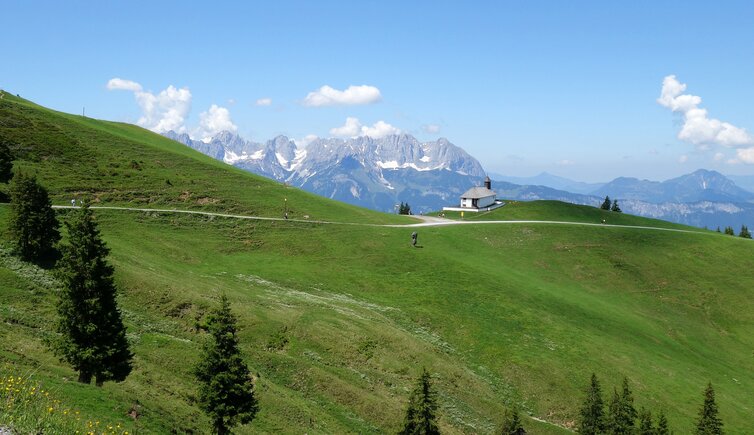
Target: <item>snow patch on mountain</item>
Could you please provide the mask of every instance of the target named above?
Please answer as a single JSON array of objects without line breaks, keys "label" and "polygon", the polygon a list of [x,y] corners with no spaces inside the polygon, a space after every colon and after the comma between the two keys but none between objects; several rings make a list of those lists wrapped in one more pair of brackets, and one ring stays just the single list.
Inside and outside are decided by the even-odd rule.
[{"label": "snow patch on mountain", "polygon": [[287,168],[288,162],[280,153],[275,153],[277,160],[283,168]]},{"label": "snow patch on mountain", "polygon": [[284,136],[279,136],[263,143],[248,141],[231,132],[222,132],[211,138],[208,142],[193,140],[187,135],[168,132],[165,136],[183,143],[201,152],[231,165],[332,198],[385,211],[392,211],[396,202],[411,200],[415,211],[435,209],[449,198],[459,195],[471,186],[478,185],[486,174],[479,162],[463,150],[442,137],[436,141],[421,142],[409,134],[398,134],[377,138],[362,136],[348,139],[334,138],[315,138],[304,147],[298,147],[294,141]]}]

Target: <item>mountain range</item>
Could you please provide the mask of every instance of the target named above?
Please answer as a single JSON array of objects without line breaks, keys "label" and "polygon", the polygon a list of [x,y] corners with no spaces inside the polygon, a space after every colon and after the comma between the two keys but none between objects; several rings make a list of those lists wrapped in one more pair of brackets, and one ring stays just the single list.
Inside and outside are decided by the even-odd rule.
[{"label": "mountain range", "polygon": [[599,196],[610,195],[626,200],[637,200],[655,203],[672,202],[688,203],[701,201],[724,202],[751,202],[754,198],[754,194],[737,186],[734,182],[719,172],[700,169],[695,172],[661,182],[624,177],[619,177],[595,190],[592,194]]},{"label": "mountain range", "polygon": [[415,212],[435,210],[439,207],[458,201],[459,196],[471,186],[480,184],[485,173],[480,163],[466,152],[443,138],[430,142],[421,142],[409,134],[393,135],[375,139],[370,137],[316,139],[304,148],[285,136],[279,136],[264,143],[248,141],[231,132],[221,132],[206,142],[191,139],[187,134],[177,134],[171,131],[166,136],[212,157],[248,171],[284,182],[325,197],[386,212],[395,211],[395,205],[400,202],[409,202]]},{"label": "mountain range", "polygon": [[566,178],[544,172],[535,176],[529,177],[523,177],[507,176],[503,174],[491,173],[489,174],[491,178],[502,181],[520,185],[544,186],[555,189],[586,195],[591,194],[607,183],[588,183],[576,181]]},{"label": "mountain range", "polygon": [[[221,132],[207,141],[193,140],[186,134],[178,134],[171,131],[166,136],[214,158],[248,171],[292,185],[325,197],[386,212],[395,212],[398,202],[408,202],[414,212],[426,212],[457,204],[461,194],[470,187],[480,185],[486,173],[479,161],[459,147],[442,138],[435,141],[421,142],[409,134],[393,135],[380,138],[362,137],[317,139],[302,148],[285,136],[279,136],[263,143],[249,141],[232,132]],[[627,177],[619,177],[607,183],[584,183],[546,173],[526,178],[491,174],[498,197],[516,200],[532,200],[545,199],[597,206],[608,196],[618,200],[623,212],[702,227],[730,226],[737,227],[754,223],[754,192],[741,188],[731,179],[718,172],[701,169],[695,172],[661,182]],[[751,181],[746,177],[738,177],[743,181]]]}]

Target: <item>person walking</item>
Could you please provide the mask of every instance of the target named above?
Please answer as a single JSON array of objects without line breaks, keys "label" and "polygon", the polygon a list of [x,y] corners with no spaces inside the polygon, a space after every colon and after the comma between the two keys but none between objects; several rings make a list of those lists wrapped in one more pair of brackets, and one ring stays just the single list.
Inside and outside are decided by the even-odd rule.
[{"label": "person walking", "polygon": [[412,246],[415,247],[416,247],[418,237],[418,233],[415,231],[414,231],[411,236],[412,242]]}]

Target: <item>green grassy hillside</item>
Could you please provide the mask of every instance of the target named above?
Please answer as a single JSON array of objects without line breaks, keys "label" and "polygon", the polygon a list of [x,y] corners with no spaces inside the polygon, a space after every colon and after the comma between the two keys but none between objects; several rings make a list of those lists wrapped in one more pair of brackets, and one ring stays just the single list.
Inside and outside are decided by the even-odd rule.
[{"label": "green grassy hillside", "polygon": [[[527,202],[511,200],[505,202],[504,206],[488,212],[471,213],[465,212],[463,218],[460,212],[442,212],[445,218],[454,220],[475,221],[482,221],[501,220],[505,221],[526,220],[543,220],[600,224],[604,221],[608,225],[645,226],[664,228],[680,229],[689,231],[704,232],[709,231],[661,220],[646,218],[628,214],[612,212],[589,206],[569,204],[558,201],[546,200]],[[439,211],[431,214],[438,215]]]},{"label": "green grassy hillside", "polygon": [[[125,382],[98,388],[75,383],[75,373],[54,358],[44,342],[51,334],[56,282],[49,272],[21,263],[0,248],[0,362],[19,372],[30,373],[85,418],[120,423],[141,433],[204,432],[209,427],[195,406],[195,388],[190,372],[205,337],[195,327],[224,291],[239,317],[243,350],[257,379],[261,411],[256,421],[238,433],[376,433],[397,431],[412,382],[423,365],[433,374],[439,394],[441,428],[448,433],[492,433],[506,404],[517,404],[532,417],[568,427],[573,424],[591,371],[598,374],[607,393],[628,375],[638,405],[665,411],[676,434],[690,432],[707,381],[715,386],[721,414],[729,433],[751,433],[754,383],[754,310],[751,260],[754,248],[751,241],[708,232],[686,233],[605,226],[512,223],[418,228],[420,249],[410,248],[411,228],[243,220],[171,213],[99,210],[95,213],[111,254],[121,295],[120,302],[136,356],[136,369]],[[184,208],[279,216],[273,209],[283,194],[307,205],[296,212],[329,219],[353,222],[388,223],[398,219],[321,199],[235,170],[135,127],[58,114],[23,101],[0,99],[0,135],[22,142],[24,152],[18,167],[37,172],[61,204],[74,192],[89,192],[105,204]],[[475,219],[596,221],[600,210],[552,202],[516,203]],[[142,171],[119,167],[106,175],[107,163],[97,163],[97,171],[87,175],[79,149],[108,162],[138,162]],[[694,229],[624,215],[609,223]],[[524,422],[529,433],[565,433],[564,429],[529,418]],[[44,128],[60,142],[40,144]],[[0,228],[5,228],[8,207],[0,207]],[[180,198],[190,185],[190,200]],[[196,198],[218,199],[199,204]],[[247,182],[249,189],[233,189]],[[135,410],[139,418],[125,416]]]},{"label": "green grassy hillside", "polygon": [[133,125],[103,121],[53,111],[6,93],[0,104],[0,134],[17,145],[15,151],[19,160],[15,170],[35,173],[43,184],[49,189],[55,203],[66,205],[75,197],[89,196],[96,204],[189,209],[282,217],[286,204],[291,218],[346,221],[381,222],[391,219],[397,222],[409,222],[408,218],[385,215],[338,202],[324,200],[320,197],[232,167],[195,151],[181,144]]}]

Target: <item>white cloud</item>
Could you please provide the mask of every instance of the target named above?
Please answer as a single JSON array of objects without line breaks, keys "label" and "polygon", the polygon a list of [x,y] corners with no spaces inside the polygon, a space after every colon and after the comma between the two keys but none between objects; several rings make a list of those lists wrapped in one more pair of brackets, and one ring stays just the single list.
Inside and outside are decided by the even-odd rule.
[{"label": "white cloud", "polygon": [[199,126],[195,132],[195,136],[206,142],[209,142],[213,136],[223,131],[227,131],[235,133],[238,129],[236,125],[232,122],[229,109],[212,104],[208,111],[203,112],[199,115],[200,121]]},{"label": "white cloud", "polygon": [[318,139],[318,136],[313,134],[309,134],[304,137],[305,138],[299,139],[294,139],[295,144],[296,143],[297,147],[306,148],[309,144]]},{"label": "white cloud", "polygon": [[422,126],[422,130],[426,133],[431,134],[435,134],[439,133],[441,129],[440,125],[434,124],[427,124]]},{"label": "white cloud", "polygon": [[401,130],[383,121],[379,121],[370,127],[362,126],[362,136],[368,136],[374,138],[379,138],[395,134],[399,134]]},{"label": "white cloud", "polygon": [[716,154],[715,152],[714,158],[713,156],[714,161],[722,161],[725,157],[724,153],[718,152]]},{"label": "white cloud", "polygon": [[712,145],[720,145],[728,147],[739,147],[754,144],[754,138],[743,129],[732,125],[732,124],[708,117],[707,110],[698,107],[702,100],[701,97],[682,93],[686,90],[686,85],[679,82],[673,74],[664,78],[661,94],[657,101],[661,105],[684,115],[684,124],[678,134],[678,138],[684,141],[689,142],[703,149]]},{"label": "white cloud", "polygon": [[186,128],[184,124],[185,119],[190,111],[192,96],[188,88],[184,88],[178,89],[171,85],[156,95],[149,92],[135,92],[137,102],[141,108],[143,115],[137,122],[140,125],[158,133],[162,133],[172,130],[178,132],[185,132]]},{"label": "white cloud", "polygon": [[370,126],[362,125],[358,118],[348,116],[343,126],[330,129],[331,136],[344,137],[368,136],[376,139],[395,134],[400,134],[401,130],[381,120]]},{"label": "white cloud", "polygon": [[557,165],[562,166],[570,166],[574,164],[575,163],[571,160],[565,159],[557,162]]},{"label": "white cloud", "polygon": [[354,137],[359,135],[361,130],[362,126],[358,118],[352,117],[347,117],[344,125],[340,127],[337,127],[330,129],[330,135],[334,136],[343,137]]},{"label": "white cloud", "polygon": [[142,87],[139,83],[132,81],[118,78],[114,78],[109,80],[107,84],[107,90],[126,90],[136,92],[142,91]]},{"label": "white cloud", "polygon": [[382,97],[379,89],[373,86],[366,85],[356,86],[352,85],[342,91],[332,88],[326,84],[317,90],[309,93],[302,102],[303,106],[317,107],[339,105],[362,105],[375,103],[381,101]]},{"label": "white cloud", "polygon": [[681,163],[686,163],[688,160],[688,156],[686,155],[681,155],[678,160],[680,164]]},{"label": "white cloud", "polygon": [[192,95],[188,88],[178,89],[171,85],[157,95],[144,91],[141,85],[135,82],[118,78],[112,78],[107,85],[108,90],[125,90],[134,92],[135,98],[142,112],[137,124],[158,133],[163,133],[171,130],[181,133],[187,131],[184,122],[191,108]]},{"label": "white cloud", "polygon": [[270,98],[259,98],[261,99],[257,99],[255,105],[258,106],[270,106],[272,103],[272,99]]},{"label": "white cloud", "polygon": [[728,163],[736,163],[741,162],[749,164],[754,164],[754,147],[750,147],[748,148],[744,148],[736,150],[737,152],[737,159],[730,160]]}]

